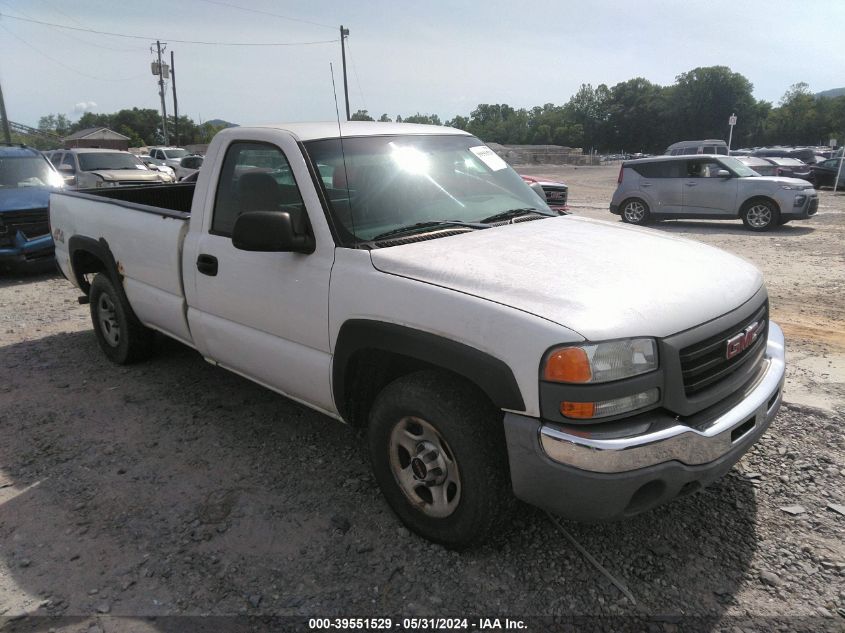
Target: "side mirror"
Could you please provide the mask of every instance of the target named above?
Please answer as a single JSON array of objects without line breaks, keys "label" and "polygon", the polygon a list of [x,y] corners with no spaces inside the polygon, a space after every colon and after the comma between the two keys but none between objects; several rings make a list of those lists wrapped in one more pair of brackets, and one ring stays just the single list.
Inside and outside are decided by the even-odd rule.
[{"label": "side mirror", "polygon": [[717,172],[717,177],[724,178],[730,178],[732,177],[731,173],[727,170],[723,169],[719,169]]},{"label": "side mirror", "polygon": [[74,173],[74,169],[71,165],[65,164],[63,163],[58,166],[57,169],[62,172]]},{"label": "side mirror", "polygon": [[296,231],[290,212],[270,211],[253,211],[244,213],[237,217],[233,228],[232,239],[235,248],[247,251],[270,252],[295,252],[308,254],[315,251],[315,239],[304,230]]}]

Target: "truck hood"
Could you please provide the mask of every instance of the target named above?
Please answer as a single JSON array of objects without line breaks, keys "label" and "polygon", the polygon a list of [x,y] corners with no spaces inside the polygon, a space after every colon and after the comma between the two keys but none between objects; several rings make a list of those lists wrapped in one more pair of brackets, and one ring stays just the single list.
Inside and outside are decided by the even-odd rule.
[{"label": "truck hood", "polygon": [[748,262],[719,249],[654,231],[573,216],[567,216],[515,224],[371,251],[372,262],[376,270],[436,285],[503,304],[554,322],[577,332],[590,341],[633,336],[667,336],[716,318],[740,306],[758,291],[763,282],[760,272]]},{"label": "truck hood", "polygon": [[158,173],[150,170],[130,169],[124,170],[97,170],[90,172],[101,176],[104,180],[111,181],[136,181],[143,182],[160,180]]},{"label": "truck hood", "polygon": [[34,209],[43,209],[48,207],[50,193],[57,190],[53,189],[33,187],[20,187],[16,188],[0,188],[0,213],[4,212],[23,211]]}]

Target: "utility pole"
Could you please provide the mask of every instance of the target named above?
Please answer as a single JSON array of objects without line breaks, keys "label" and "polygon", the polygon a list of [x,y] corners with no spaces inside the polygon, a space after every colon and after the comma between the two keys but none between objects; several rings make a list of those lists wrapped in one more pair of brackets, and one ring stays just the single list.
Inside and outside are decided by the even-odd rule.
[{"label": "utility pole", "polygon": [[2,119],[3,134],[5,139],[5,143],[11,144],[11,134],[9,122],[7,116],[2,90],[2,86],[0,84],[0,119]]},{"label": "utility pole", "polygon": [[346,114],[346,121],[350,120],[350,111],[348,91],[347,74],[345,51],[345,37],[349,35],[349,30],[340,25],[340,30],[342,53],[342,62],[345,98]]},{"label": "utility pole", "polygon": [[159,71],[159,90],[162,112],[162,129],[164,144],[167,145],[169,144],[167,131],[165,94],[164,85],[164,71],[161,56],[162,49],[160,41],[157,40],[156,44],[157,48]]},{"label": "utility pole", "polygon": [[178,129],[178,105],[176,89],[175,70],[174,53],[171,49],[171,68],[170,68],[172,84],[174,111],[174,133],[176,140],[176,145],[180,146],[180,141]]}]

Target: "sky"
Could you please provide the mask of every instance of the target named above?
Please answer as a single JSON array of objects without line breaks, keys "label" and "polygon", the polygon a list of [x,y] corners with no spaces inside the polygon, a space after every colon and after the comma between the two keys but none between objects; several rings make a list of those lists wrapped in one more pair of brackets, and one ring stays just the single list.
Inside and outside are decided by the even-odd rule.
[{"label": "sky", "polygon": [[[0,78],[9,120],[35,127],[41,115],[62,113],[74,120],[86,111],[109,113],[128,107],[160,108],[157,80],[150,71],[156,37],[166,44],[165,59],[174,51],[179,111],[198,122],[218,118],[241,124],[321,120],[336,118],[330,64],[334,69],[340,114],[344,111],[339,25],[351,30],[346,44],[350,110],[367,109],[372,116],[423,113],[439,115],[444,122],[458,114],[468,116],[478,103],[506,103],[516,108],[565,103],[583,83],[612,85],[639,76],[661,85],[671,85],[679,74],[701,66],[724,65],[744,75],[754,86],[754,97],[777,103],[792,84],[805,81],[813,92],[845,86],[845,0],[816,0],[807,3],[781,0],[682,2],[674,0],[511,1],[363,0],[348,2],[313,0],[73,0],[0,0]],[[19,20],[14,17],[78,28],[136,36],[140,39],[71,30]],[[293,44],[286,46],[228,46],[232,44]],[[172,94],[168,85],[167,108],[172,113]],[[174,40],[213,42],[211,46]]]}]

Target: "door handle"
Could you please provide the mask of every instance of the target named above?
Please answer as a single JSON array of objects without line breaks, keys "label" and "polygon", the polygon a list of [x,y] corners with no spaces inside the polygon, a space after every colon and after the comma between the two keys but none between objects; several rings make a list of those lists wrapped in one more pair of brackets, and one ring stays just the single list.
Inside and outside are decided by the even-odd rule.
[{"label": "door handle", "polygon": [[648,187],[652,186],[652,183],[646,182],[645,183],[641,183],[641,186],[644,187]]},{"label": "door handle", "polygon": [[687,187],[693,187],[697,186],[697,183],[691,182],[685,183]]},{"label": "door handle", "polygon": [[209,276],[216,276],[218,271],[218,261],[216,257],[206,254],[200,254],[197,259],[196,265],[199,272]]}]

